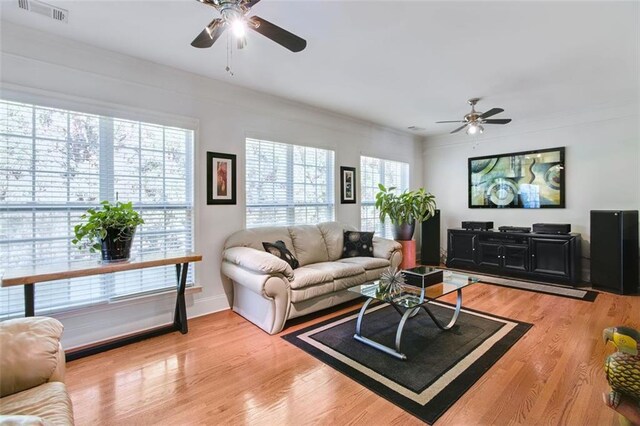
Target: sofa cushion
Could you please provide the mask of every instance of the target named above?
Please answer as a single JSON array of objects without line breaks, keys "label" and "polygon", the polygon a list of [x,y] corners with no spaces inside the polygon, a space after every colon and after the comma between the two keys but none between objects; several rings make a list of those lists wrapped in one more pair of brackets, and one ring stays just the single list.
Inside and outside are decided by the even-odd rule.
[{"label": "sofa cushion", "polygon": [[364,284],[367,280],[367,276],[364,272],[360,274],[342,278],[334,279],[334,290],[337,291],[343,290],[357,285]]},{"label": "sofa cushion", "polygon": [[326,272],[331,274],[333,279],[348,277],[364,273],[364,267],[360,265],[352,263],[332,262],[321,262],[312,264],[305,266],[308,268]]},{"label": "sofa cushion", "polygon": [[294,279],[290,283],[290,287],[293,289],[299,289],[323,283],[332,282],[334,278],[332,274],[328,271],[319,269],[315,269],[307,267],[299,267],[294,272]]},{"label": "sofa cushion", "polygon": [[265,250],[269,253],[283,260],[289,264],[293,270],[299,267],[299,262],[287,248],[285,244],[282,240],[279,240],[274,243],[264,242],[262,244]]},{"label": "sofa cushion", "polygon": [[316,297],[323,296],[334,292],[335,286],[333,281],[314,285],[298,289],[291,289],[291,303],[297,303],[310,300]]},{"label": "sofa cushion", "polygon": [[342,258],[355,257],[360,257],[364,256],[369,257],[373,257],[373,232],[349,231],[344,231],[344,241]]},{"label": "sofa cushion", "polygon": [[366,270],[378,269],[388,267],[390,266],[390,261],[386,259],[379,258],[365,257],[353,257],[341,259],[337,262],[351,264],[355,264],[360,266]]},{"label": "sofa cushion", "polygon": [[326,244],[320,229],[315,225],[302,225],[298,226],[293,226],[289,227],[289,231],[294,249],[295,255],[301,266],[319,262],[324,262],[329,261],[329,257]]},{"label": "sofa cushion", "polygon": [[[294,247],[287,227],[283,226],[278,227],[263,227],[253,228],[237,231],[227,238],[224,248],[227,249],[233,247],[250,247],[262,251],[264,250],[262,243],[264,241],[275,241],[280,240],[284,242],[286,246],[290,249]],[[297,256],[295,249],[291,251],[294,256]]]},{"label": "sofa cushion", "polygon": [[2,408],[2,414],[9,415],[22,415],[26,414],[39,417],[44,420],[44,424],[49,425],[74,425],[72,405],[64,384],[60,382],[51,382],[4,397],[0,401],[0,405]]},{"label": "sofa cushion", "polygon": [[339,259],[342,257],[343,249],[343,234],[344,230],[352,230],[352,227],[348,225],[343,225],[337,222],[325,222],[317,225],[324,239],[326,245],[329,258],[329,261],[334,261]]},{"label": "sofa cushion", "polygon": [[388,269],[388,267],[384,267],[384,268],[371,269],[367,269],[365,272],[366,278],[365,282],[371,282],[380,279],[381,274],[386,270]]}]

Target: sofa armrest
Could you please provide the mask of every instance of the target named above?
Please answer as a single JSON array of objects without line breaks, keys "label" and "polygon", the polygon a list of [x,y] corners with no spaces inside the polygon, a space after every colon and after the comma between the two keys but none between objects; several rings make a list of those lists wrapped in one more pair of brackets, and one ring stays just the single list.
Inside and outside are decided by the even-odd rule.
[{"label": "sofa armrest", "polygon": [[378,237],[374,237],[373,242],[374,253],[374,257],[388,259],[390,261],[394,253],[402,250],[401,244],[394,240],[387,239]]},{"label": "sofa armrest", "polygon": [[63,330],[63,325],[56,319],[44,317],[29,317],[3,321],[0,325],[0,369],[0,397],[6,396],[35,387],[50,381],[59,381],[64,379],[64,358],[61,354],[60,340]]},{"label": "sofa armrest", "polygon": [[224,260],[241,267],[259,273],[271,275],[281,274],[291,282],[294,278],[293,270],[289,264],[283,260],[267,252],[248,247],[233,247],[225,250],[223,254]]}]

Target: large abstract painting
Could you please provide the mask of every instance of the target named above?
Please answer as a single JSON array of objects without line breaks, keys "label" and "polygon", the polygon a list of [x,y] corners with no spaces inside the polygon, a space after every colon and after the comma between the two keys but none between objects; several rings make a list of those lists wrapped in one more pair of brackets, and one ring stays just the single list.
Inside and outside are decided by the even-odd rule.
[{"label": "large abstract painting", "polygon": [[483,157],[469,158],[468,162],[469,178],[469,208],[564,208],[565,204],[564,171],[565,173],[564,155],[565,151],[564,147],[496,155]]}]

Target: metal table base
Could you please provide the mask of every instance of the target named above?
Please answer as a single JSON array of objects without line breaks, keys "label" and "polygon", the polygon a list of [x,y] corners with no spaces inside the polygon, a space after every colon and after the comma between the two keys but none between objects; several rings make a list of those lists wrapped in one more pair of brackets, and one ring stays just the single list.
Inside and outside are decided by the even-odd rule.
[{"label": "metal table base", "polygon": [[406,355],[401,352],[401,345],[403,329],[408,319],[415,316],[420,310],[420,308],[424,309],[439,329],[444,330],[449,330],[455,325],[461,309],[462,301],[462,289],[457,289],[457,300],[455,310],[452,318],[449,323],[445,325],[439,321],[429,309],[427,302],[417,307],[411,308],[407,308],[404,312],[394,304],[390,303],[396,310],[402,316],[397,328],[395,342],[395,349],[387,346],[363,336],[362,337],[361,330],[362,322],[367,309],[374,298],[369,298],[364,304],[359,313],[356,324],[356,332],[353,338],[376,349],[402,360],[407,360]]}]

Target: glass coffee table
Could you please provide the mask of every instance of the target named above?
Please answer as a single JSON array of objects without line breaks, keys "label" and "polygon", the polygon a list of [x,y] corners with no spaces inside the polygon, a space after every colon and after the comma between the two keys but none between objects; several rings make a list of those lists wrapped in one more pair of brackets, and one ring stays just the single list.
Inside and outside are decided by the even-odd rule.
[{"label": "glass coffee table", "polygon": [[[405,361],[406,357],[401,351],[401,344],[403,329],[408,319],[418,314],[420,309],[424,309],[439,329],[448,330],[453,327],[460,313],[462,302],[462,288],[477,282],[478,278],[444,270],[442,282],[426,286],[417,286],[406,284],[402,286],[402,291],[392,294],[382,286],[378,280],[349,288],[350,291],[360,294],[368,298],[359,312],[356,324],[355,339],[381,351]],[[401,316],[396,332],[395,349],[384,345],[361,335],[361,329],[362,323],[367,309],[374,300],[389,303]],[[457,292],[457,303],[452,317],[449,323],[445,325],[437,319],[429,309],[428,304],[433,301],[453,292]]]}]

